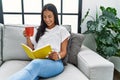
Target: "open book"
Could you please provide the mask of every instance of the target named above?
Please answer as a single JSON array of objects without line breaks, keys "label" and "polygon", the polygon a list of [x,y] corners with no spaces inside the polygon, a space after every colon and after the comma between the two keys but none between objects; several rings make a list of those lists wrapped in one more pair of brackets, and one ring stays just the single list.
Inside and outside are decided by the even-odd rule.
[{"label": "open book", "polygon": [[27,55],[28,55],[28,57],[32,59],[41,58],[42,59],[47,57],[50,53],[51,51],[52,53],[52,49],[50,45],[46,45],[38,49],[34,50],[33,50],[25,44],[24,43],[20,44],[22,45],[22,47]]}]

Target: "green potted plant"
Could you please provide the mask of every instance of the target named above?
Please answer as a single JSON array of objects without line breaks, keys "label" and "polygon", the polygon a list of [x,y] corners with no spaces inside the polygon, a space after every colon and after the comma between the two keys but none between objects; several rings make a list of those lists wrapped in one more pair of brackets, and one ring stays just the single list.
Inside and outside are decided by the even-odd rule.
[{"label": "green potted plant", "polygon": [[[120,56],[120,44],[119,46],[120,42],[120,20],[117,16],[117,10],[115,8],[109,7],[106,8],[102,6],[100,6],[100,11],[101,9],[102,13],[101,15],[98,15],[97,11],[96,13],[96,17],[94,20],[92,16],[89,17],[92,17],[93,20],[91,20],[87,21],[87,31],[84,32],[84,34],[93,34],[94,36],[97,47],[96,50],[99,54],[105,58],[108,58],[112,56]],[[85,16],[82,21],[83,22],[86,17],[89,16],[89,12],[88,10]]]}]

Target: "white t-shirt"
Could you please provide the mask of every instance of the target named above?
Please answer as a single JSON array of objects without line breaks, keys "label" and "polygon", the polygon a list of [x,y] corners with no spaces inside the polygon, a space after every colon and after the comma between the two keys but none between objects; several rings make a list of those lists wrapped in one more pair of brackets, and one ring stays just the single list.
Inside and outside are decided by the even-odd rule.
[{"label": "white t-shirt", "polygon": [[[60,50],[61,44],[64,40],[70,36],[70,34],[65,27],[57,25],[53,28],[51,29],[46,28],[46,30],[43,36],[39,39],[38,43],[36,43],[35,38],[35,36],[31,38],[31,40],[34,45],[35,49],[37,49],[44,46],[48,44],[50,44],[53,50],[57,52],[61,51]],[[36,35],[36,32],[35,33]]]}]

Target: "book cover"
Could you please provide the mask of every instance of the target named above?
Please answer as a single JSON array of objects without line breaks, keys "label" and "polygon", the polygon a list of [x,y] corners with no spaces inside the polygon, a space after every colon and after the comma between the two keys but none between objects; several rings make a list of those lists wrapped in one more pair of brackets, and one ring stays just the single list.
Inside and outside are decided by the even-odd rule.
[{"label": "book cover", "polygon": [[52,49],[50,45],[46,45],[38,49],[34,50],[33,50],[28,46],[26,44],[22,43],[22,45],[21,43],[22,47],[27,55],[28,55],[29,58],[34,59],[41,58],[42,59],[46,58],[49,54],[51,51],[52,53]]}]

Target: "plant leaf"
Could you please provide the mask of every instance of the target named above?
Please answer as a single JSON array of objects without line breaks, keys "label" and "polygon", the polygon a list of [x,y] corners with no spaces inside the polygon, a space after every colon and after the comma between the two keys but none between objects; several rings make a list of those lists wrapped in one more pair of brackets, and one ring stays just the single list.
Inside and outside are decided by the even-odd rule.
[{"label": "plant leaf", "polygon": [[105,54],[110,57],[110,56],[114,56],[116,54],[117,50],[115,47],[111,46],[110,47],[106,47],[104,50]]}]

